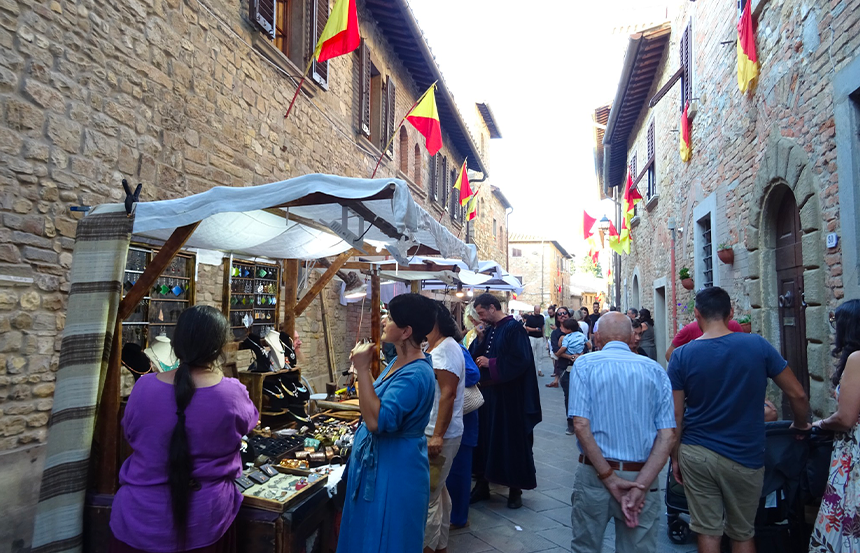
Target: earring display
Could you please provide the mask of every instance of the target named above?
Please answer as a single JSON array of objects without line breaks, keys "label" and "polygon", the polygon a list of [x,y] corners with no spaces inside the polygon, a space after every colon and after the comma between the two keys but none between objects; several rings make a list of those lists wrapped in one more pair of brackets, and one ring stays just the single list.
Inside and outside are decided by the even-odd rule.
[{"label": "earring display", "polygon": [[248,330],[257,334],[264,335],[278,326],[278,300],[280,267],[273,263],[254,262],[235,259],[225,270],[225,278],[223,308],[225,313],[229,313],[228,317],[236,339],[248,334]]},{"label": "earring display", "polygon": [[[147,292],[145,296],[128,318],[123,321],[122,339],[123,344],[134,343],[144,348],[150,345],[157,335],[164,334],[170,338],[180,313],[186,308],[194,304],[194,283],[193,278],[196,261],[194,254],[180,252],[174,258]],[[159,250],[145,246],[132,245],[127,254],[124,278],[122,283],[123,295],[128,294],[138,281]]]},{"label": "earring display", "polygon": [[[241,478],[237,485],[244,496],[243,505],[253,506],[262,509],[275,512],[283,512],[308,490],[315,488],[327,481],[327,475],[314,473],[306,475],[287,474],[282,472],[285,468],[279,466],[273,468],[279,472],[275,475],[267,478],[264,482],[260,483],[262,472],[252,468],[253,474],[249,476]],[[249,480],[253,486],[246,487]]]}]

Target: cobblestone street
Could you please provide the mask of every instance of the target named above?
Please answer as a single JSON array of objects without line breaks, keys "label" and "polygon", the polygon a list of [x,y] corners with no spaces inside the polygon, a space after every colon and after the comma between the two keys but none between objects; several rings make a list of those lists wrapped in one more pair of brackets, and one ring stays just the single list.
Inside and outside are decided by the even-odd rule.
[{"label": "cobblestone street", "polygon": [[[484,552],[523,553],[539,552],[560,553],[570,550],[571,532],[571,514],[570,499],[578,454],[574,436],[566,436],[563,409],[563,391],[559,388],[548,388],[543,385],[550,382],[551,366],[547,357],[542,368],[546,376],[539,378],[543,416],[543,421],[535,430],[534,452],[538,479],[538,489],[523,492],[523,508],[511,511],[506,505],[507,488],[494,487],[490,501],[478,503],[470,509],[470,524],[468,528],[452,532],[449,547],[451,553],[480,553]],[[658,543],[658,552],[694,552],[696,548],[694,541],[683,545],[672,544],[667,537],[665,516],[661,516]],[[614,552],[614,528],[610,522],[604,542],[603,553]],[[665,485],[665,472],[660,478],[661,496]]]}]

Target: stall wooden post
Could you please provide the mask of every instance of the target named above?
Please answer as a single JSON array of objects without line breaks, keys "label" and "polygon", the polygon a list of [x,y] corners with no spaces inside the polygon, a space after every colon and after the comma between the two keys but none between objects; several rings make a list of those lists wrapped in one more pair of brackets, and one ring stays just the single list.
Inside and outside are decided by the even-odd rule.
[{"label": "stall wooden post", "polygon": [[296,312],[298,280],[299,264],[299,260],[295,259],[289,259],[284,262],[285,295],[284,308],[284,315],[282,329],[291,339],[293,337],[296,327]]},{"label": "stall wooden post", "polygon": [[[380,287],[381,282],[378,268],[371,269],[371,339],[376,345],[377,351],[381,351],[381,321],[380,302],[381,298]],[[372,359],[371,370],[374,379],[378,377],[381,372],[379,355],[374,355]]]},{"label": "stall wooden post", "polygon": [[410,282],[410,288],[412,293],[420,293],[420,281],[414,280]]}]

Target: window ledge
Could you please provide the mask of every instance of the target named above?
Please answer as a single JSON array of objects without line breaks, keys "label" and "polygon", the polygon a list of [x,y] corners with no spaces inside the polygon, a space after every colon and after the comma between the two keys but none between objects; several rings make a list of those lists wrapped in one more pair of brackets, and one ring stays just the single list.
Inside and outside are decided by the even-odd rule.
[{"label": "window ledge", "polygon": [[[252,35],[252,44],[253,48],[280,69],[297,81],[301,79],[304,70],[299,67],[274,45],[270,39],[255,29]],[[323,89],[312,79],[305,79],[305,83],[302,86],[302,93],[309,98],[313,98]],[[246,18],[245,22],[250,25]]]},{"label": "window ledge", "polygon": [[636,227],[640,224],[641,220],[641,218],[637,215],[632,218],[630,222],[631,228],[635,228]]},{"label": "window ledge", "polygon": [[428,191],[423,189],[416,184],[408,175],[399,170],[397,172],[397,177],[405,181],[408,185],[413,195],[421,199],[426,199],[428,195]]},{"label": "window ledge", "polygon": [[658,204],[659,194],[655,193],[652,197],[648,199],[645,205],[646,210],[649,212],[653,210],[657,205]]}]

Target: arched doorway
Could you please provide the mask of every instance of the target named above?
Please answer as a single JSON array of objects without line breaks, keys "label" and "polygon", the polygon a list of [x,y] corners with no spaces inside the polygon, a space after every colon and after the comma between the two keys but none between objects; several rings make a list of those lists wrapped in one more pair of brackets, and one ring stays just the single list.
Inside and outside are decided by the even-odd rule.
[{"label": "arched doorway", "polygon": [[637,309],[637,310],[641,308],[640,293],[639,278],[637,274],[634,274],[632,284],[632,294],[631,303],[630,307]]},{"label": "arched doorway", "polygon": [[[804,272],[799,209],[793,193],[786,185],[782,184],[773,189],[771,201],[773,238],[780,350],[808,395],[809,391],[809,374],[806,351],[807,343],[805,315],[804,287],[803,272]],[[783,397],[783,414],[787,419],[790,415],[789,402]]]}]

